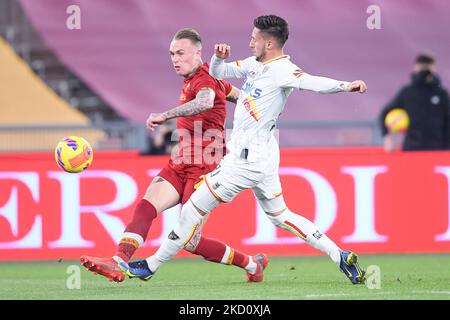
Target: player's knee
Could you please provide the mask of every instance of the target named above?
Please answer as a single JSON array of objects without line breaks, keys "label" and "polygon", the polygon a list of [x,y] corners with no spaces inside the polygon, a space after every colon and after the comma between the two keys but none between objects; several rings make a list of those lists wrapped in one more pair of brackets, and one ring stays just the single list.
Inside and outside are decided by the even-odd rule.
[{"label": "player's knee", "polygon": [[277,226],[283,223],[284,222],[282,216],[285,211],[286,213],[287,208],[282,195],[281,196],[271,199],[264,198],[258,199],[258,202],[266,214],[269,219],[273,224]]},{"label": "player's knee", "polygon": [[156,210],[158,214],[162,211],[160,211],[160,206],[157,200],[155,198],[151,196],[146,194],[141,198],[149,202]]},{"label": "player's knee", "polygon": [[181,212],[179,223],[180,224],[192,223],[193,221],[200,220],[203,216],[202,212],[200,212],[192,202],[192,201],[188,200],[183,206]]},{"label": "player's knee", "polygon": [[179,196],[177,200],[177,198],[172,196],[168,196],[166,195],[162,197],[161,195],[153,192],[146,192],[143,198],[153,205],[157,211],[158,214],[178,203],[179,199]]},{"label": "player's knee", "polygon": [[171,233],[169,234],[168,238],[173,241],[178,247],[183,248],[189,244],[192,241],[190,248],[196,246],[194,238],[201,228],[202,222],[204,218],[197,210],[190,200],[183,206],[180,218],[178,222]]},{"label": "player's knee", "polygon": [[204,216],[210,212],[221,203],[216,199],[207,186],[206,182],[201,184],[195,192],[191,195],[190,199],[187,203],[192,201],[192,204],[199,213]]},{"label": "player's knee", "polygon": [[284,223],[284,214],[282,213],[286,213],[288,210],[287,208],[283,209],[283,210],[275,212],[266,212],[266,215],[271,222],[276,226],[278,226]]}]

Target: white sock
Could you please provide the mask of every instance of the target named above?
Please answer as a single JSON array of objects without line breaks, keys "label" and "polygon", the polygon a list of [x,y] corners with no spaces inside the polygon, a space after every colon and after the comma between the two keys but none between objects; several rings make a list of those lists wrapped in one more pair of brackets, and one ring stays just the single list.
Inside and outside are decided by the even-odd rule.
[{"label": "white sock", "polygon": [[315,248],[327,254],[336,264],[340,264],[340,249],[335,243],[324,234],[320,232],[316,226],[309,220],[297,214],[292,212],[287,208],[282,214],[275,217],[267,215],[273,224],[279,227],[289,231],[306,241],[309,244]]},{"label": "white sock", "polygon": [[[234,249],[226,245],[226,249],[224,254],[220,262],[222,264],[230,265],[232,262],[234,255]],[[256,270],[257,266],[256,261],[255,263],[251,256],[247,256],[249,260],[248,264],[244,267],[245,270],[252,274],[254,274]]]},{"label": "white sock", "polygon": [[188,243],[191,238],[198,230],[204,217],[199,214],[190,200],[183,206],[179,221],[173,230],[160,246],[156,253],[146,259],[150,269],[153,273],[161,266],[160,265],[170,260],[174,256]]},{"label": "white sock", "polygon": [[249,256],[249,262],[245,268],[245,270],[251,274],[254,274],[256,271],[257,265],[255,261],[253,260],[251,256]]}]

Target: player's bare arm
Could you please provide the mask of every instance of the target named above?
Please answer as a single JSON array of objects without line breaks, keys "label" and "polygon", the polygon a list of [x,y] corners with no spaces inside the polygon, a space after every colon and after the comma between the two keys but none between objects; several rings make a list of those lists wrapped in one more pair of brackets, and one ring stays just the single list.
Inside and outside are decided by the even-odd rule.
[{"label": "player's bare arm", "polygon": [[146,122],[147,128],[153,131],[158,125],[165,122],[166,120],[178,117],[183,117],[195,115],[210,109],[214,106],[215,93],[212,89],[208,88],[203,88],[197,93],[196,98],[182,105],[160,114],[150,114],[150,115]]},{"label": "player's bare arm", "polygon": [[162,114],[166,119],[169,119],[177,117],[182,117],[195,115],[210,109],[214,107],[215,91],[209,88],[202,88],[197,94],[195,99],[184,104],[178,107],[172,109]]},{"label": "player's bare arm", "polygon": [[226,100],[235,104],[236,104],[238,99],[240,95],[240,90],[237,88],[233,86],[231,92],[227,95]]}]

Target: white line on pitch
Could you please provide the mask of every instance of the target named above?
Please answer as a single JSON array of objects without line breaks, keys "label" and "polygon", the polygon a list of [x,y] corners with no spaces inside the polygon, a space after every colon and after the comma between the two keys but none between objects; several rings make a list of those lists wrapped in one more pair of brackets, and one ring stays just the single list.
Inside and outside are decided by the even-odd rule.
[{"label": "white line on pitch", "polygon": [[450,295],[450,291],[412,291],[412,293],[427,294],[441,294]]},{"label": "white line on pitch", "polygon": [[[331,294],[309,294],[304,296],[308,298],[326,297],[330,297],[349,296],[357,296],[361,294],[357,293],[337,293]],[[394,294],[394,292],[370,292],[371,295],[385,295]]]}]

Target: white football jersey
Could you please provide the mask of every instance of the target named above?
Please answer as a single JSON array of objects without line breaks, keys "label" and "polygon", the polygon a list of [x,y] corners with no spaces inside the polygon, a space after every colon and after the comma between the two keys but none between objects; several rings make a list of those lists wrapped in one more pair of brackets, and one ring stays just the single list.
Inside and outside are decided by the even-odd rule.
[{"label": "white football jersey", "polygon": [[244,60],[227,63],[213,55],[210,67],[210,74],[218,78],[246,78],[241,90],[234,114],[232,134],[227,146],[230,151],[240,156],[243,149],[248,149],[247,161],[252,162],[268,158],[268,152],[275,152],[274,147],[278,148],[273,134],[278,117],[283,110],[287,99],[294,89],[302,89],[311,90],[323,93],[330,93],[346,91],[348,86],[348,82],[313,76],[303,72],[300,68],[290,61],[290,57],[286,55],[261,63],[254,57],[250,57]]}]

